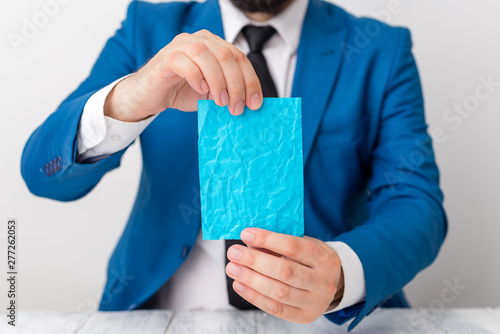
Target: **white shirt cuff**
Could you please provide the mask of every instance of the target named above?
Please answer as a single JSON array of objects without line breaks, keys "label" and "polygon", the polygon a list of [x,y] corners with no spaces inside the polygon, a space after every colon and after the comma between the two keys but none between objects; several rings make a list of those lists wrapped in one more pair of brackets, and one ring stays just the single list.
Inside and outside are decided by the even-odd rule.
[{"label": "white shirt cuff", "polygon": [[339,241],[327,242],[325,243],[332,248],[336,252],[340,259],[342,264],[342,268],[344,275],[344,294],[338,306],[332,310],[324,313],[325,314],[341,310],[365,300],[366,296],[366,284],[364,270],[360,260],[356,253],[346,244]]},{"label": "white shirt cuff", "polygon": [[127,75],[117,80],[93,94],[86,103],[79,123],[77,137],[78,149],[78,161],[91,160],[96,163],[99,159],[94,159],[97,157],[102,157],[102,159],[123,149],[133,142],[156,117],[155,115],[139,122],[123,122],[104,115],[104,104],[107,97],[110,92],[116,84],[127,77]]}]

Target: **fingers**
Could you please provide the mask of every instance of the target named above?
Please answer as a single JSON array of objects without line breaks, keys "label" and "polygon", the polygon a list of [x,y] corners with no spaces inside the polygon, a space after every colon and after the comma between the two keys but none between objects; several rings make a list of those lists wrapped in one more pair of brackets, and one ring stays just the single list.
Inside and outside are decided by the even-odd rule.
[{"label": "fingers", "polygon": [[227,255],[230,261],[248,268],[250,268],[254,271],[271,278],[284,283],[292,287],[304,290],[308,290],[314,288],[315,281],[312,278],[312,269],[301,264],[290,260],[278,257],[253,249],[248,248],[240,245],[236,245],[229,248]]},{"label": "fingers", "polygon": [[282,255],[271,251],[267,249],[254,247],[249,245],[248,244],[248,248],[257,250],[264,253],[275,256],[275,257],[279,257],[279,258],[283,257]]},{"label": "fingers", "polygon": [[312,268],[317,266],[328,259],[329,253],[325,247],[309,238],[302,238],[294,236],[277,233],[257,228],[247,228],[241,232],[241,240],[248,245],[254,247],[267,249],[271,251],[282,255]]},{"label": "fingers", "polygon": [[224,76],[228,93],[229,93],[229,103],[228,107],[230,112],[234,115],[240,115],[243,113],[245,105],[245,84],[242,73],[232,51],[228,48],[215,43],[206,43],[216,58]]},{"label": "fingers", "polygon": [[241,71],[245,87],[246,100],[245,101],[246,104],[250,109],[255,110],[261,107],[263,99],[263,95],[261,86],[258,78],[252,65],[246,55],[238,49],[231,44],[229,47],[232,51],[235,59]]},{"label": "fingers", "polygon": [[205,43],[198,41],[193,42],[185,43],[183,45],[183,49],[185,53],[198,67],[207,83],[210,92],[214,99],[215,103],[221,106],[229,105],[229,98],[225,76],[219,63],[209,48]]},{"label": "fingers", "polygon": [[[261,107],[263,99],[263,95],[260,82],[251,63],[245,54],[240,50],[230,43],[206,30],[202,30],[193,34],[212,42],[220,48],[229,50],[232,54],[232,58],[234,58],[239,68],[238,73],[241,73],[244,84],[244,93],[245,97],[244,102],[249,108],[255,110]],[[222,53],[222,60],[227,56],[229,57],[229,53],[225,54],[228,51],[222,51],[216,47],[212,51]],[[241,96],[240,91],[235,92],[236,96]],[[214,44],[208,44],[209,47]],[[229,82],[227,87],[230,87]],[[235,96],[235,102],[237,99]]]},{"label": "fingers", "polygon": [[[341,262],[334,250],[322,241],[312,238],[291,236],[256,228],[247,228],[241,232],[241,239],[249,246],[234,245],[229,248],[227,255],[230,261],[226,267],[226,273],[235,280],[233,286],[236,292],[251,303],[265,311],[280,318],[295,322],[306,323],[312,322],[324,313],[334,300],[342,298],[342,272]],[[336,273],[341,274],[338,278]]]},{"label": "fingers", "polygon": [[180,34],[173,41],[174,46],[167,49],[165,59],[160,62],[164,69],[164,73],[172,74],[185,79],[192,88],[199,94],[209,94],[218,106],[228,106],[229,111],[234,115],[242,115],[245,105],[254,110],[260,108],[263,96],[259,80],[251,64],[245,54],[231,44],[207,31],[201,31],[194,34]]},{"label": "fingers", "polygon": [[312,294],[308,291],[296,288],[261,274],[243,266],[231,262],[227,265],[226,270],[228,276],[255,290],[261,294],[279,302],[296,307],[300,307],[309,304],[312,298]]},{"label": "fingers", "polygon": [[266,296],[257,291],[249,286],[235,280],[233,283],[234,290],[242,297],[255,306],[264,311],[279,318],[297,323],[310,323],[317,318],[310,314],[304,309],[282,303]]},{"label": "fingers", "polygon": [[208,84],[204,78],[204,76],[199,67],[188,57],[184,53],[180,52],[172,52],[168,60],[170,64],[170,68],[173,73],[180,77],[185,78],[188,83],[194,90],[200,94],[207,94],[209,90]]}]

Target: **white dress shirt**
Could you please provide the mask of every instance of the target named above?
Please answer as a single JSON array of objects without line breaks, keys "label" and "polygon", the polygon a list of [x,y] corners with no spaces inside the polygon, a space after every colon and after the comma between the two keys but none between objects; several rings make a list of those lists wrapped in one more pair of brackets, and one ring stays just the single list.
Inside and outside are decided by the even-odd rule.
[{"label": "white dress shirt", "polygon": [[[228,302],[225,271],[225,244],[223,240],[202,240],[201,231],[193,248],[186,260],[171,278],[155,295],[155,307],[178,311],[187,310],[235,309]],[[309,0],[295,0],[280,14],[265,22],[256,22],[249,19],[228,0],[219,0],[225,39],[233,44],[245,53],[249,53],[249,47],[244,37],[240,32],[243,27],[248,24],[273,26],[277,31],[265,45],[263,52],[280,97],[289,97],[291,93],[298,48],[304,19]],[[123,122],[104,116],[103,108],[106,97],[111,90],[123,77],[94,94],[85,105],[78,129],[78,161],[88,163],[95,162],[121,150],[128,146],[153,121],[156,116],[134,123]],[[345,284],[343,297],[340,303],[332,312],[340,310],[364,300],[366,296],[365,276],[361,262],[355,252],[344,242],[327,242],[337,253],[342,263]]]}]

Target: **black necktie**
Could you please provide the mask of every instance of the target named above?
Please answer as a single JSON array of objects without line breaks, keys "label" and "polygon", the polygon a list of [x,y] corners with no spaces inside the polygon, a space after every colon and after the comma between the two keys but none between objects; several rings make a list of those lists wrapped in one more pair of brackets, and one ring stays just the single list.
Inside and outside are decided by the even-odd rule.
[{"label": "black necktie", "polygon": [[[274,82],[271,76],[264,56],[262,53],[263,46],[272,36],[276,32],[274,28],[269,26],[257,26],[247,25],[241,30],[248,43],[250,51],[247,56],[254,68],[261,84],[264,97],[278,97]],[[226,275],[228,296],[230,304],[240,309],[244,310],[255,309],[256,307],[248,302],[236,293],[232,286],[234,280]],[[226,240],[226,266],[229,262],[227,255],[227,250],[233,245],[237,244],[244,245],[240,240]]]},{"label": "black necktie", "polygon": [[250,51],[247,55],[248,58],[252,64],[260,81],[264,97],[278,97],[277,91],[273,80],[270,74],[268,66],[262,51],[264,44],[277,32],[272,26],[257,26],[247,25],[241,30],[248,43]]}]

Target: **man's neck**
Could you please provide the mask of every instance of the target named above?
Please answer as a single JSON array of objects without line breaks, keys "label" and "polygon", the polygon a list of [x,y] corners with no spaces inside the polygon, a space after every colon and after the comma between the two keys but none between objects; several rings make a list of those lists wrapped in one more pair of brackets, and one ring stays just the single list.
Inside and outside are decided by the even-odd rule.
[{"label": "man's neck", "polygon": [[246,12],[243,13],[250,19],[254,21],[260,22],[264,22],[267,21],[273,17],[273,15],[269,13],[261,12],[254,12],[252,13]]}]

